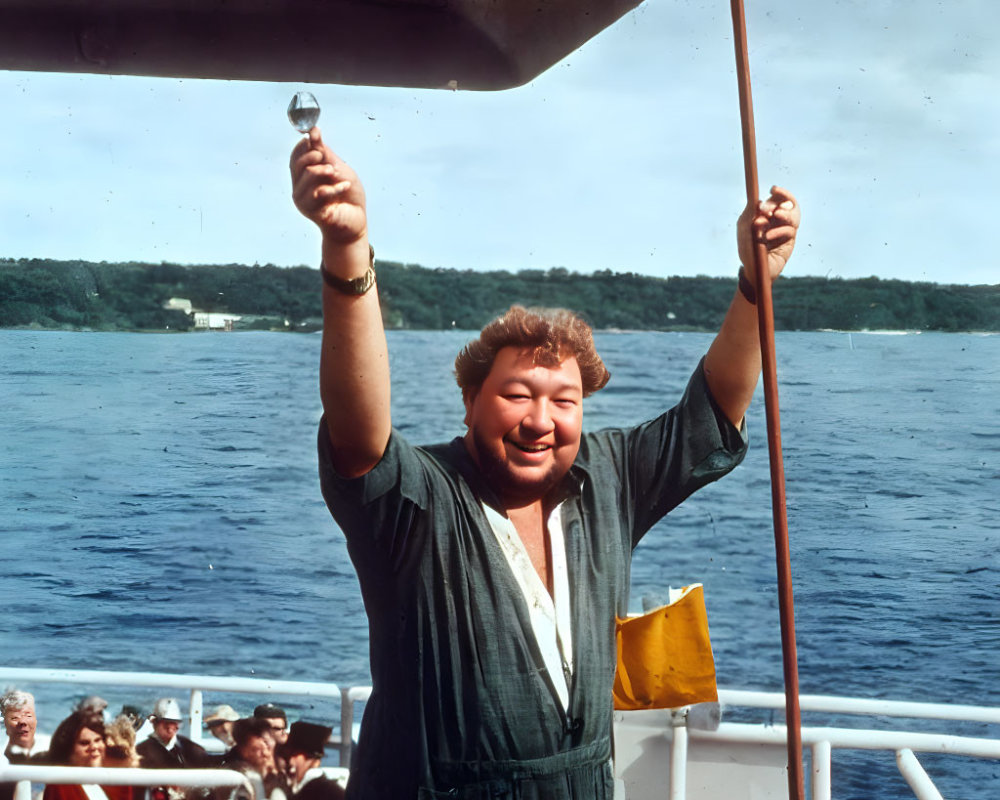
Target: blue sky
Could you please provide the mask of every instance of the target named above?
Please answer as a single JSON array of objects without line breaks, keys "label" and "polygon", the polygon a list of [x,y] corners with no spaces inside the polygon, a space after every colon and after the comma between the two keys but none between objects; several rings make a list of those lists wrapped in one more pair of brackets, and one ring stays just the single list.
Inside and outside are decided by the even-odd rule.
[{"label": "blue sky", "polygon": [[[0,72],[2,257],[302,265],[318,261],[319,235],[291,206],[286,161],[297,136],[284,117],[292,93],[306,87],[319,97],[325,137],[360,173],[368,194],[371,236],[379,257],[434,267],[473,269],[567,268],[582,272],[605,269],[656,275],[735,275],[734,225],[745,196],[729,3],[650,0],[522,89],[490,93]],[[807,4],[790,0],[746,0],[762,190],[778,182],[799,195],[804,216],[799,248],[788,274],[912,279],[944,283],[998,283],[996,186],[1000,185],[1000,5],[986,0],[852,0]]]}]

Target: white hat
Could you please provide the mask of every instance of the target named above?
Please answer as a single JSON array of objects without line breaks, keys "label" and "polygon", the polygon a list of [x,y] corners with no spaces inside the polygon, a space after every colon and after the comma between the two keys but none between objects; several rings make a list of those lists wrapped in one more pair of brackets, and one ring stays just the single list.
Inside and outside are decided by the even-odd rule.
[{"label": "white hat", "polygon": [[224,704],[218,706],[208,715],[204,719],[204,723],[210,727],[213,723],[233,722],[239,719],[240,715],[229,705]]},{"label": "white hat", "polygon": [[174,699],[170,698],[161,698],[155,704],[152,715],[155,718],[170,721],[182,722],[182,716],[178,702]]}]

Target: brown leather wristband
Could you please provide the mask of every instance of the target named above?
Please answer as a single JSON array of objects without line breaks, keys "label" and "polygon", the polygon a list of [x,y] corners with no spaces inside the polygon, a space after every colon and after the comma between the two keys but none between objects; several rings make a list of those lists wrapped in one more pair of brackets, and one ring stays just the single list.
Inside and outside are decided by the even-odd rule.
[{"label": "brown leather wristband", "polygon": [[369,268],[363,276],[348,280],[341,279],[328,271],[321,260],[320,273],[325,283],[334,290],[350,296],[359,296],[368,292],[376,282],[376,277],[374,269],[374,249],[370,243],[370,261]]},{"label": "brown leather wristband", "polygon": [[738,274],[738,283],[739,291],[750,304],[756,305],[756,289],[752,283],[746,275],[744,267],[741,265]]}]

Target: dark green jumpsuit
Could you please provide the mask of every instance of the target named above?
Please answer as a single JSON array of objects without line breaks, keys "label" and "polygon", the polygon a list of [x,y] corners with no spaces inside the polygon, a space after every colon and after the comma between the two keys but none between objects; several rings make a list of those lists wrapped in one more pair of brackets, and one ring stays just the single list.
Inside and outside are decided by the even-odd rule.
[{"label": "dark green jumpsuit", "polygon": [[426,448],[412,446],[395,430],[381,462],[365,476],[345,481],[330,466],[328,435],[322,422],[319,439],[321,484],[327,504],[344,533],[358,575],[369,622],[373,693],[366,707],[348,790],[348,799],[407,800],[411,798],[517,798],[547,800],[611,798],[612,684],[616,667],[615,616],[627,613],[631,550],[653,524],[695,490],[730,471],[745,455],[745,439],[713,404],[699,366],[678,406],[660,417],[636,427],[584,434],[578,456],[565,481],[562,514],[570,589],[574,669],[565,714],[545,674],[523,596],[480,506],[480,500],[500,509],[461,440]]}]

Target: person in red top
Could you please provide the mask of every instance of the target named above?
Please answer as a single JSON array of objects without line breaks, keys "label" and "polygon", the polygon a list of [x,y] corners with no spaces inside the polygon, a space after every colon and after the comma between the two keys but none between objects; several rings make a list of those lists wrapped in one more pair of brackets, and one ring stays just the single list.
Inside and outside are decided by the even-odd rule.
[{"label": "person in red top", "polygon": [[[106,748],[106,733],[102,720],[92,715],[79,711],[72,714],[60,723],[52,737],[49,753],[49,761],[53,766],[103,767]],[[133,788],[129,786],[99,786],[95,784],[74,785],[49,783],[44,790],[43,800],[133,800]]]}]

